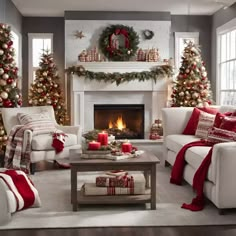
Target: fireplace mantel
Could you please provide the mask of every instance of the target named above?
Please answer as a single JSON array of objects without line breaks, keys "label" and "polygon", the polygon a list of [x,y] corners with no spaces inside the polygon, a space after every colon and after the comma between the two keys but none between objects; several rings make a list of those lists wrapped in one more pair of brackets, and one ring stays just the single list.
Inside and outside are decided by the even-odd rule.
[{"label": "fireplace mantel", "polygon": [[104,62],[79,62],[78,65],[82,65],[86,70],[88,70],[96,72],[121,72],[119,73],[128,72],[132,72],[137,71],[135,72],[147,71],[154,67],[162,65],[166,65],[166,63],[162,62],[152,62],[132,61],[106,61]]},{"label": "fireplace mantel", "polygon": [[[145,133],[149,132],[151,124],[154,120],[161,117],[161,108],[166,106],[167,98],[167,90],[169,79],[167,78],[163,78],[157,79],[156,84],[153,80],[141,81],[135,80],[123,83],[117,86],[115,83],[101,82],[80,77],[74,74],[71,81],[71,109],[72,125],[81,125],[83,131],[87,131],[93,129],[94,116],[93,109],[93,104],[117,104],[121,103],[132,104],[130,103],[139,104],[145,104]],[[81,62],[77,65],[82,65],[87,70],[95,72],[102,72],[109,73],[118,72],[122,73],[129,72],[133,72],[150,71],[153,67],[161,65],[166,65],[162,62],[89,62],[81,63]]]}]

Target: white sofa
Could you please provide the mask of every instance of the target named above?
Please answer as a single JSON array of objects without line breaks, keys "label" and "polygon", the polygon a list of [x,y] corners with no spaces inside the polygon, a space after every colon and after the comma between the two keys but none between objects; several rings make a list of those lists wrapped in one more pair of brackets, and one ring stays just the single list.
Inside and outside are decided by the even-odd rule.
[{"label": "white sofa", "polygon": [[[236,187],[235,183],[236,179],[236,142],[228,142],[226,143],[221,143],[217,144],[213,147],[212,160],[208,171],[207,178],[204,184],[204,195],[219,209],[219,213],[223,215],[224,209],[236,208]],[[180,149],[186,144],[200,139],[192,135],[183,135],[182,133],[192,113],[193,107],[180,107],[176,108],[172,108],[163,108],[162,113],[164,137],[163,151],[166,166],[169,165],[173,166],[175,161],[176,156]],[[183,177],[185,181],[192,185],[193,177],[200,164],[208,152],[211,147],[192,147],[187,150],[185,156],[186,165],[185,165]],[[218,108],[220,112],[235,111],[236,107],[230,106],[223,106]]]}]

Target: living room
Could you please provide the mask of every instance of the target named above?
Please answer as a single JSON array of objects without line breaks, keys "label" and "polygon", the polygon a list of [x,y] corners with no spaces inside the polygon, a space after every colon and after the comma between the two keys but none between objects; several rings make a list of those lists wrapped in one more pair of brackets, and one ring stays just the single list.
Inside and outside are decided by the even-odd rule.
[{"label": "living room", "polygon": [[[39,68],[33,64],[33,40],[42,39],[51,41],[44,49],[50,48],[53,52],[53,58],[57,67],[60,80],[59,85],[62,89],[66,107],[71,126],[82,126],[81,132],[87,132],[93,129],[95,123],[94,118],[95,108],[99,110],[99,105],[106,104],[108,107],[113,104],[119,105],[126,104],[144,105],[143,118],[143,138],[148,140],[151,126],[156,119],[163,120],[162,108],[169,106],[171,101],[171,81],[158,79],[156,83],[149,81],[130,81],[126,83],[115,84],[105,83],[98,81],[80,80],[75,72],[69,75],[64,70],[74,66],[83,66],[82,70],[88,70],[94,72],[116,73],[118,69],[122,73],[139,73],[149,70],[155,63],[159,66],[175,66],[174,73],[178,75],[181,57],[180,53],[181,40],[190,38],[200,45],[202,59],[203,59],[211,86],[213,105],[236,105],[232,95],[234,86],[229,88],[231,93],[226,96],[219,96],[226,91],[220,86],[221,76],[219,72],[218,49],[219,45],[218,36],[229,29],[235,30],[236,6],[235,1],[167,1],[163,3],[159,1],[152,1],[148,4],[140,3],[110,2],[103,5],[99,4],[79,3],[72,1],[65,3],[59,3],[52,1],[44,2],[12,0],[0,0],[0,23],[9,24],[18,41],[17,46],[17,65],[19,69],[19,80],[18,85],[22,93],[22,108],[27,107],[29,103],[28,95],[34,76],[34,71]],[[145,50],[158,49],[158,60],[139,62],[134,55],[129,62],[113,61],[103,57],[99,42],[102,33],[107,29],[109,25],[128,27],[126,31],[138,33],[139,39],[139,48]],[[96,61],[87,62],[80,57],[84,51],[88,52],[92,50],[98,52]],[[153,140],[158,156],[162,151],[162,144],[157,140]],[[39,171],[43,180],[47,178],[47,172]],[[185,192],[179,194],[177,198],[186,197]],[[211,222],[215,227],[208,232],[215,232],[217,226]],[[174,194],[177,189],[173,188],[169,194]],[[153,149],[153,144],[148,142],[147,146]],[[178,225],[186,225],[178,222],[174,222]],[[201,225],[201,219],[196,225]],[[167,169],[165,175],[170,174]],[[116,223],[109,225],[116,227]],[[6,230],[6,235],[11,235]],[[160,157],[162,164],[164,159]],[[56,177],[60,180],[60,174]],[[34,53],[40,52],[41,48]],[[162,198],[168,197],[163,194]],[[142,147],[138,141],[138,146]],[[191,190],[191,185],[187,191]],[[234,211],[229,217],[234,215]]]}]

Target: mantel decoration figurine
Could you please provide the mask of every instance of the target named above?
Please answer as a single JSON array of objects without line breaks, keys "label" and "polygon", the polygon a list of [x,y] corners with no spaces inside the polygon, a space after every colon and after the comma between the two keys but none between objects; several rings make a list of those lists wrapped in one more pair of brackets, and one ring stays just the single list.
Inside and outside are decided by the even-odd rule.
[{"label": "mantel decoration figurine", "polygon": [[109,60],[114,61],[129,61],[129,59],[135,55],[138,48],[139,41],[139,37],[137,33],[134,31],[132,27],[121,25],[117,24],[119,25],[111,25],[105,28],[101,35],[100,34],[99,45],[100,49],[102,52]]}]

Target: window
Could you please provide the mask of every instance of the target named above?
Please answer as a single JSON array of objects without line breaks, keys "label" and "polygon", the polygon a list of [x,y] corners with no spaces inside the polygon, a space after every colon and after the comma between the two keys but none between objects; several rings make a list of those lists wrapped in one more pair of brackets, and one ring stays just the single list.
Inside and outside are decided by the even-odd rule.
[{"label": "window", "polygon": [[181,57],[183,53],[185,46],[185,41],[191,41],[196,44],[199,44],[199,32],[175,32],[175,66],[177,70],[181,65]]},{"label": "window", "polygon": [[40,58],[43,52],[43,50],[48,50],[49,52],[53,52],[53,34],[49,33],[35,34],[30,34],[32,33],[28,34],[29,50],[29,89],[30,87],[30,86],[33,82],[35,78],[36,71],[39,67]]},{"label": "window", "polygon": [[217,29],[217,92],[216,96],[217,100],[217,104],[224,105],[236,105],[236,17],[235,19],[222,26]]}]

